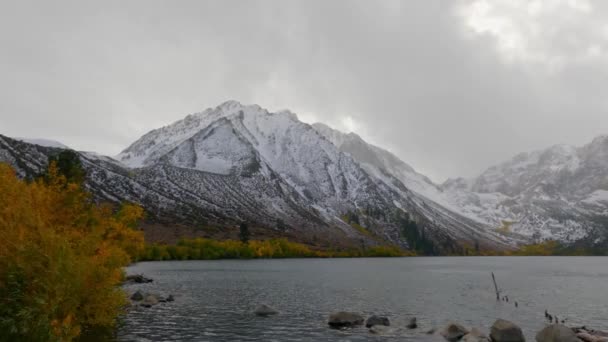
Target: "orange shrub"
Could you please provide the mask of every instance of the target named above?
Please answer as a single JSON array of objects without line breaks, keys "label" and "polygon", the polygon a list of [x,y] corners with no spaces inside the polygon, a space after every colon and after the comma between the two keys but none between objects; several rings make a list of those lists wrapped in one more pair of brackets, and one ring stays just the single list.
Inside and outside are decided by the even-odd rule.
[{"label": "orange shrub", "polygon": [[143,235],[132,228],[142,215],[142,209],[132,205],[125,205],[116,213],[107,205],[95,205],[88,194],[77,183],[69,183],[64,176],[60,175],[54,163],[50,165],[45,180],[29,182],[20,180],[8,165],[0,163],[0,340],[55,341],[68,341],[78,337],[83,331],[101,326],[112,327],[127,300],[119,285],[123,276],[122,268],[143,249]]}]

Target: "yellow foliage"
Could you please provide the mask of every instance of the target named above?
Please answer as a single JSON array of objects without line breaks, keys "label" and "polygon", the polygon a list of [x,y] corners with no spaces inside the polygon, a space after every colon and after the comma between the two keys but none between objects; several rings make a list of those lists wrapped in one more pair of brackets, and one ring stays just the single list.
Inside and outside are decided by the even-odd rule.
[{"label": "yellow foliage", "polygon": [[346,222],[352,227],[362,234],[371,237],[372,235],[369,230],[357,223],[349,220],[347,216],[345,215],[340,218],[345,222]]},{"label": "yellow foliage", "polygon": [[511,231],[511,227],[513,223],[513,222],[503,220],[502,222],[502,226],[497,230],[503,233],[510,233]]},{"label": "yellow foliage", "polygon": [[108,205],[95,205],[88,194],[78,184],[68,183],[52,162],[45,181],[26,182],[17,178],[14,172],[8,165],[0,163],[0,340],[55,341],[70,341],[88,329],[101,326],[112,327],[127,299],[119,286],[123,276],[122,267],[126,265],[143,250],[143,234],[132,229],[143,213],[140,207],[125,204],[116,214]]},{"label": "yellow foliage", "polygon": [[322,251],[314,250],[303,244],[291,242],[286,239],[252,240],[247,243],[233,240],[226,240],[222,241],[200,238],[195,239],[182,239],[177,246],[152,244],[147,246],[140,256],[140,260],[182,260],[186,259],[197,260],[267,258],[298,258],[319,257],[323,258],[330,257],[387,257],[410,256],[415,254],[409,252],[405,252],[394,246],[376,246],[365,249],[354,249],[338,251]]},{"label": "yellow foliage", "polygon": [[533,244],[524,246],[519,250],[511,254],[513,255],[528,256],[549,256],[558,254],[560,246],[558,242],[550,240],[542,243]]}]

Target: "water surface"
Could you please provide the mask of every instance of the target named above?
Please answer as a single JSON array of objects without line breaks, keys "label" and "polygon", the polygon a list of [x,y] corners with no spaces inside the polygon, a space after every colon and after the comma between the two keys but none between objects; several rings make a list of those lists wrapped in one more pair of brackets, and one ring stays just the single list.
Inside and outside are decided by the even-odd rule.
[{"label": "water surface", "polygon": [[[126,269],[129,274],[142,273],[155,280],[152,284],[126,286],[129,293],[139,289],[165,295],[174,294],[176,302],[162,303],[149,309],[137,308],[130,311],[119,333],[121,341],[141,340],[164,341],[414,341],[434,340],[422,333],[432,328],[443,326],[450,321],[456,321],[468,327],[478,327],[487,332],[495,318],[509,319],[521,326],[528,340],[533,341],[535,333],[545,325],[544,310],[548,310],[571,325],[584,325],[598,329],[608,329],[608,257],[439,257],[431,258],[307,259],[261,260],[184,261],[140,263]],[[343,331],[328,329],[327,322],[328,313],[340,310],[355,311],[367,316],[373,314],[387,315],[391,319],[393,332],[383,336],[372,335],[364,327]],[[268,318],[255,317],[251,312],[258,303],[266,303],[280,310],[280,315]],[[490,271],[495,273],[499,285],[509,297],[509,302],[496,302]],[[410,317],[417,317],[420,328],[412,332],[404,328]]]}]

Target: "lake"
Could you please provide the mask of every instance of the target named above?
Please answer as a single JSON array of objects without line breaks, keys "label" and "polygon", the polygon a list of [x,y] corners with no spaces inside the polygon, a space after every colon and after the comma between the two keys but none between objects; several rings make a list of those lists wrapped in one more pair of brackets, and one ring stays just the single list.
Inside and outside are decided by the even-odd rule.
[{"label": "lake", "polygon": [[[420,257],[410,258],[240,260],[145,262],[127,268],[127,274],[141,273],[154,279],[154,283],[127,285],[128,293],[140,289],[165,295],[174,294],[175,302],[159,304],[151,308],[136,307],[129,312],[119,333],[120,341],[407,341],[436,340],[423,333],[434,327],[440,328],[453,320],[469,328],[478,327],[487,333],[495,318],[505,318],[521,326],[528,341],[533,341],[535,335],[545,324],[544,309],[566,321],[567,325],[585,325],[597,329],[608,330],[608,257]],[[385,336],[372,335],[363,327],[343,331],[328,329],[327,318],[332,311],[353,311],[368,316],[372,314],[386,315],[390,318],[393,331]],[[280,311],[278,316],[265,318],[253,316],[252,311],[260,303],[267,303]],[[509,302],[496,301],[490,272],[495,273],[499,286],[509,298]],[[419,328],[411,331],[404,328],[410,317],[417,317]]]}]

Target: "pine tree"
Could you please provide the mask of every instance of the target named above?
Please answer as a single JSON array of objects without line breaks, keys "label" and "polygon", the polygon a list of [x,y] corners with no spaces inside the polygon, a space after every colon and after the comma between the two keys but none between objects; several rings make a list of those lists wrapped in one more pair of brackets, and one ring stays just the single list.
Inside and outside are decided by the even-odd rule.
[{"label": "pine tree", "polygon": [[245,222],[244,222],[240,224],[240,230],[239,237],[242,242],[246,244],[249,242],[250,234],[247,223]]},{"label": "pine tree", "polygon": [[[82,164],[78,154],[74,151],[70,150],[63,150],[58,154],[54,156],[49,157],[49,165],[54,164],[56,165],[58,173],[66,178],[67,183],[75,183],[80,185],[84,182],[86,174],[82,166]],[[48,170],[45,174],[45,180],[49,178]]]}]

